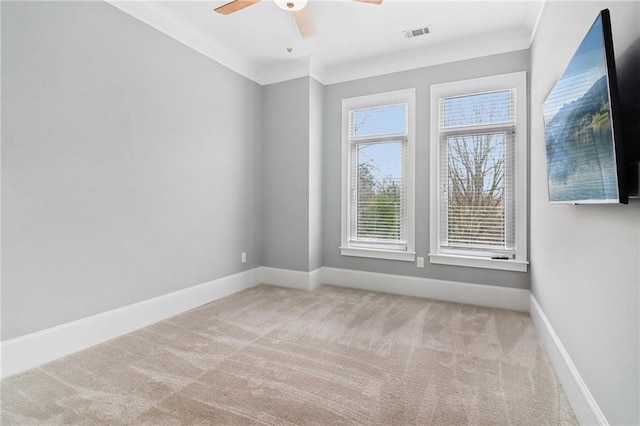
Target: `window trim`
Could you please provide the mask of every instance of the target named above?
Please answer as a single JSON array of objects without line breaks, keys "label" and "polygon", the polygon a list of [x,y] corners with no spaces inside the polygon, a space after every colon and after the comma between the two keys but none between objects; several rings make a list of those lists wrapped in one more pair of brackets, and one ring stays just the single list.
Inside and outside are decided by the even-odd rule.
[{"label": "window trim", "polygon": [[[518,72],[460,81],[431,85],[430,90],[430,229],[430,250],[429,254],[430,263],[437,264],[526,272],[528,268],[527,239],[527,152],[528,130],[527,107],[527,72]],[[486,257],[447,253],[440,250],[440,244],[441,194],[440,163],[439,100],[445,97],[462,96],[514,88],[516,92],[516,121],[518,128],[515,137],[515,156],[514,191],[516,195],[515,210],[515,220],[516,254],[514,259],[494,259]]]},{"label": "window trim", "polygon": [[[415,121],[416,88],[401,90],[343,99],[342,104],[342,174],[341,181],[342,185],[341,210],[341,239],[340,254],[344,256],[350,256],[415,262]],[[350,243],[350,207],[351,202],[350,191],[351,143],[349,131],[349,113],[353,110],[386,106],[396,104],[407,104],[406,167],[406,206],[407,234],[405,250],[396,250],[377,247],[373,244]],[[363,247],[368,244],[372,247]]]}]

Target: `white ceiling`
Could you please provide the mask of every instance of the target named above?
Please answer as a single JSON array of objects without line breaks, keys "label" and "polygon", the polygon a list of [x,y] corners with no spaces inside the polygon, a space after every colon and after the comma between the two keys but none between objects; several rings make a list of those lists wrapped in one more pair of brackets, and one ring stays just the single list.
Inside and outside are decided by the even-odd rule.
[{"label": "white ceiling", "polygon": [[[228,1],[164,1],[124,2],[107,0],[113,5],[261,84],[266,84],[310,74],[326,84],[480,56],[528,48],[545,0],[527,1],[431,1],[384,0],[381,6],[347,0],[310,0],[308,5],[315,20],[317,35],[308,39],[301,39],[291,14],[280,9],[270,0],[266,0],[230,15],[221,15],[212,10]],[[431,34],[411,39],[406,39],[401,31],[429,25]]]}]

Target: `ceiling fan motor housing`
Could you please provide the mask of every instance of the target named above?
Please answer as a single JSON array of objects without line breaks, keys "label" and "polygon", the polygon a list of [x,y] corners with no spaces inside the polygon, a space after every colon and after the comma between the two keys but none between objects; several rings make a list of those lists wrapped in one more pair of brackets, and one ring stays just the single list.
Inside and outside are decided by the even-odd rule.
[{"label": "ceiling fan motor housing", "polygon": [[297,11],[303,9],[306,5],[308,0],[275,0],[276,5],[282,9],[284,10],[291,11]]}]

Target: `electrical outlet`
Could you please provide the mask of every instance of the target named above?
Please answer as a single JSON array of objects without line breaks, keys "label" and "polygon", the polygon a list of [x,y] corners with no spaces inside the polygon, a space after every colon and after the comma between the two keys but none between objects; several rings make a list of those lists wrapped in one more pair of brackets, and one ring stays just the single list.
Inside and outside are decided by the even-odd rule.
[{"label": "electrical outlet", "polygon": [[242,263],[246,263],[247,261],[247,254],[246,252],[242,252],[241,255],[241,261]]},{"label": "electrical outlet", "polygon": [[420,268],[424,268],[424,257],[417,257],[417,267]]}]

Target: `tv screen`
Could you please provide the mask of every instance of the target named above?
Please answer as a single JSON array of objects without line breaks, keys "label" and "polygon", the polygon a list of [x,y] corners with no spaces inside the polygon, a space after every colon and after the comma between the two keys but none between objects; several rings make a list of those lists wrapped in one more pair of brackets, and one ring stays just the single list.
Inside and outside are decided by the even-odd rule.
[{"label": "tv screen", "polygon": [[546,152],[549,201],[560,203],[626,203],[628,199],[623,181],[624,175],[622,157],[622,147],[617,96],[617,87],[609,11],[603,9],[586,35],[563,73],[550,92],[544,103],[544,128]]}]

